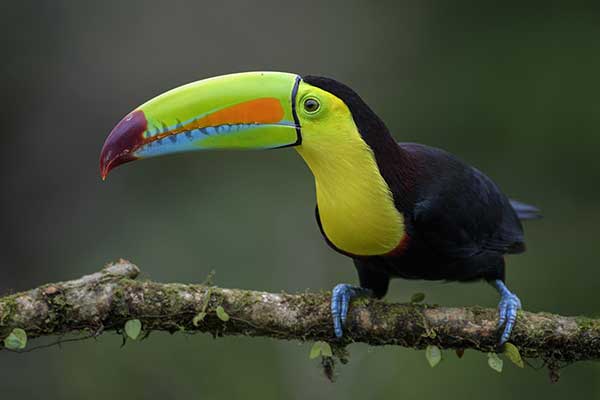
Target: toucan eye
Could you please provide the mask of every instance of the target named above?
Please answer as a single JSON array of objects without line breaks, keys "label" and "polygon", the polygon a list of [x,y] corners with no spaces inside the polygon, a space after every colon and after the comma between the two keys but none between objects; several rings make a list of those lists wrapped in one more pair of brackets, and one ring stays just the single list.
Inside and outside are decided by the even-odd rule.
[{"label": "toucan eye", "polygon": [[320,107],[320,105],[318,101],[312,98],[311,98],[304,100],[304,108],[307,112],[312,113],[316,112]]}]

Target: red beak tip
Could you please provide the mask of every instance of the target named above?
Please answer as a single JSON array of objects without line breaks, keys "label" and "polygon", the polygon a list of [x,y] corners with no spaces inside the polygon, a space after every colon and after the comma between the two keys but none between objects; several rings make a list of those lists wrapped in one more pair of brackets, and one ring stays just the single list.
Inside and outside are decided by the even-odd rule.
[{"label": "red beak tip", "polygon": [[105,180],[111,170],[120,165],[138,159],[131,153],[144,141],[143,134],[147,127],[147,122],[144,113],[140,110],[136,110],[121,120],[108,136],[101,151],[100,160],[100,174],[103,181]]},{"label": "red beak tip", "polygon": [[110,171],[111,167],[112,161],[110,161],[106,162],[103,157],[100,162],[100,176],[103,182],[104,181],[105,181]]}]

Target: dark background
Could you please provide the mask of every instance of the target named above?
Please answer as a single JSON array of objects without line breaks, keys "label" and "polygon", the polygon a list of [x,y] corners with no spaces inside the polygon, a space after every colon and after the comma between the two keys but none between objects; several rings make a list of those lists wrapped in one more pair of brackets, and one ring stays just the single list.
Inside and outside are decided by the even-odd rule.
[{"label": "dark background", "polygon": [[[295,151],[186,154],[142,162],[116,170],[104,184],[98,174],[98,154],[108,132],[129,110],[167,89],[205,77],[246,70],[276,70],[332,76],[354,87],[387,123],[397,139],[444,147],[491,175],[510,196],[541,206],[546,219],[526,224],[529,252],[508,261],[508,282],[528,310],[599,315],[598,227],[600,223],[599,111],[600,17],[598,10],[546,4],[544,8],[477,7],[451,2],[382,3],[349,1],[297,2],[81,1],[3,2],[0,6],[1,79],[0,208],[0,293],[8,293],[97,271],[106,262],[125,256],[141,266],[145,278],[161,281],[200,282],[214,269],[217,285],[273,291],[327,290],[337,283],[357,281],[351,261],[327,248],[313,219],[314,195],[312,176]],[[485,355],[467,351],[462,361],[449,351],[437,369],[429,368],[422,351],[352,345],[350,364],[340,369],[337,384],[327,383],[317,361],[307,359],[310,345],[260,339],[154,334],[147,341],[120,347],[121,338],[110,333],[97,339],[20,355],[0,352],[1,398],[90,399],[123,398],[395,399],[474,398],[501,399],[536,396],[547,399],[600,397],[599,365],[585,362],[563,369],[561,383],[550,386],[545,370],[518,369],[506,361],[502,375],[488,368]],[[406,301],[413,292],[425,291],[429,303],[496,306],[497,294],[485,284],[452,284],[394,281],[388,300]]]}]

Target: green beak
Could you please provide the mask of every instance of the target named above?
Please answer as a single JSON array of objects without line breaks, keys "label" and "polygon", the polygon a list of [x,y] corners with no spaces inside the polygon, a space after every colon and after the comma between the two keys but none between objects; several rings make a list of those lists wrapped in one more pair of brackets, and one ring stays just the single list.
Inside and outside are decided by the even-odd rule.
[{"label": "green beak", "polygon": [[100,158],[100,168],[103,179],[118,165],[138,159],[194,150],[223,149],[270,149],[297,145],[301,143],[300,127],[295,112],[295,97],[301,77],[294,74],[275,72],[250,72],[220,76],[192,83],[169,91],[143,104],[120,121],[105,141]]}]

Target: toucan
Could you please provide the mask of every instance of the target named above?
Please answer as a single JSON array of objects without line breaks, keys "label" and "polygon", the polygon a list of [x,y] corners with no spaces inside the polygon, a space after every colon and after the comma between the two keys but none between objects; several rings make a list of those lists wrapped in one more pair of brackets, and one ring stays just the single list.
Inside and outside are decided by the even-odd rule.
[{"label": "toucan", "polygon": [[353,259],[360,285],[337,284],[332,291],[331,312],[335,337],[342,338],[351,299],[361,296],[381,298],[387,293],[390,279],[395,278],[467,282],[481,280],[489,282],[500,294],[498,326],[500,346],[508,341],[522,302],[505,284],[505,255],[525,251],[524,233],[520,220],[539,218],[538,208],[508,198],[488,176],[444,150],[416,143],[397,143],[384,123],[354,90],[334,79],[277,72],[246,72],[208,78],[173,89],[146,102],[124,117],[109,134],[101,150],[100,169],[103,180],[115,166],[140,159],[196,150],[237,149],[271,149],[292,147],[298,152],[314,175],[316,196],[316,219],[321,232],[330,248]]}]

